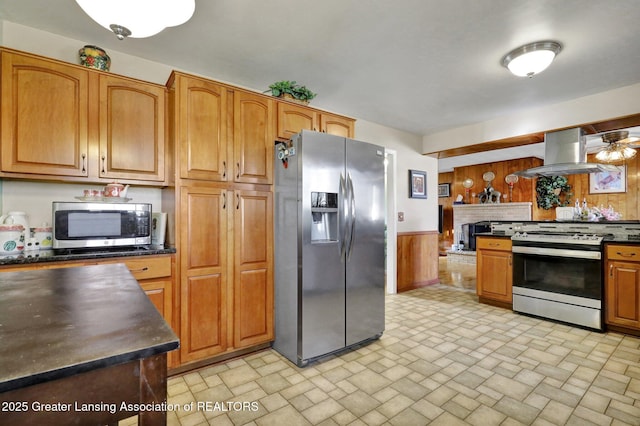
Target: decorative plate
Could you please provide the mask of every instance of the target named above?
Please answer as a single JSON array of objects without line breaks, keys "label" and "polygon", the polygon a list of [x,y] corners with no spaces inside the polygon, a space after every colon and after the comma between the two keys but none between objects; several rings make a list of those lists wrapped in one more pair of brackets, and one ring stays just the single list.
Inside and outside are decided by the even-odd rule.
[{"label": "decorative plate", "polygon": [[490,182],[494,180],[495,179],[495,175],[493,172],[489,171],[483,174],[482,177],[485,182]]}]

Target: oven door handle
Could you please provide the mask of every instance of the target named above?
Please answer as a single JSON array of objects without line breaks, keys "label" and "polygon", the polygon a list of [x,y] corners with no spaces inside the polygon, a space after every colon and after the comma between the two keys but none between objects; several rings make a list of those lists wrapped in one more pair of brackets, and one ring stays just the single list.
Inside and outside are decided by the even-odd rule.
[{"label": "oven door handle", "polygon": [[525,254],[571,258],[601,260],[602,256],[601,251],[588,251],[569,249],[546,248],[522,246],[512,246],[512,253]]}]

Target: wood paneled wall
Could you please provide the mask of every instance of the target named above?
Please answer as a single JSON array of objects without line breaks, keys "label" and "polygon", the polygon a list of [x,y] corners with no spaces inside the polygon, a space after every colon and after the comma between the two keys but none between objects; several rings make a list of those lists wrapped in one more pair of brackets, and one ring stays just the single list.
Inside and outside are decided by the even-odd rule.
[{"label": "wood paneled wall", "polygon": [[[572,187],[573,201],[586,199],[590,207],[603,205],[605,207],[611,205],[614,209],[622,214],[622,219],[627,220],[636,220],[640,219],[640,208],[638,192],[638,174],[640,170],[640,159],[637,154],[636,157],[624,163],[619,163],[615,165],[626,165],[626,192],[622,193],[600,194],[591,194],[589,191],[589,175],[576,175],[568,176],[568,182]],[[545,211],[551,214],[544,218],[555,219],[555,211]],[[596,161],[593,155],[588,155],[588,161],[592,163]]]},{"label": "wood paneled wall", "polygon": [[[475,165],[456,168],[451,172],[439,174],[439,183],[451,183],[451,196],[439,198],[439,204],[443,205],[444,210],[443,231],[439,239],[439,250],[442,255],[453,243],[451,236],[453,229],[453,203],[458,195],[462,195],[464,201],[466,198],[465,187],[461,184],[468,178],[472,179],[474,184],[470,191],[469,198],[472,203],[478,203],[477,195],[485,189],[486,185],[482,177],[484,173],[491,171],[495,174],[495,178],[492,182],[492,187],[508,197],[502,198],[501,202],[509,203],[509,192],[508,185],[505,181],[506,176],[517,171],[539,166],[544,162],[539,158],[529,157],[527,158]],[[512,202],[534,202],[534,209],[532,216],[535,221],[537,207],[535,205],[535,180],[520,178],[513,188],[512,197]]]},{"label": "wood paneled wall", "polygon": [[397,291],[401,292],[432,284],[439,282],[438,273],[438,231],[428,231],[426,232],[416,232],[398,233],[397,240],[398,245],[397,252]]},{"label": "wood paneled wall", "polygon": [[[481,192],[485,186],[482,176],[485,172],[490,171],[497,175],[491,185],[497,190],[508,195],[508,186],[504,180],[505,176],[516,171],[539,166],[544,162],[540,159],[531,157],[522,159],[512,160],[455,168],[453,172],[439,173],[439,183],[451,183],[451,197],[439,198],[439,204],[444,205],[444,224],[443,233],[439,239],[440,254],[452,244],[451,237],[451,229],[453,225],[453,215],[452,204],[458,194],[465,195],[465,190],[461,183],[469,177],[474,181],[474,185],[470,192],[477,194]],[[590,207],[601,205],[605,207],[611,206],[617,211],[621,213],[624,220],[640,220],[640,200],[638,186],[640,167],[640,154],[634,158],[624,163],[626,167],[626,179],[627,189],[625,193],[600,194],[590,194],[589,189],[589,174],[567,175],[568,181],[572,188],[571,207],[577,198],[580,202],[586,198]],[[520,178],[513,188],[513,202],[533,202],[532,220],[555,220],[555,209],[545,210],[537,207],[535,185],[537,179],[530,179]],[[588,162],[597,162],[591,153],[588,157]],[[472,202],[478,203],[477,196]]]}]

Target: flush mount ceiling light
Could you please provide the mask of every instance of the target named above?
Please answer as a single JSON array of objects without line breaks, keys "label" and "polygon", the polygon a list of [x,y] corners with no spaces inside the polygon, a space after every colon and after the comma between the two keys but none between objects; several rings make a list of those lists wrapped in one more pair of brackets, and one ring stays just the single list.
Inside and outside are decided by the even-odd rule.
[{"label": "flush mount ceiling light", "polygon": [[195,11],[195,0],[75,0],[78,4],[92,19],[105,28],[113,31],[121,41],[126,37],[141,38],[153,36],[168,27],[180,25],[189,20]]},{"label": "flush mount ceiling light", "polygon": [[509,69],[514,75],[522,77],[531,77],[545,70],[552,62],[557,54],[561,51],[562,47],[560,43],[553,41],[541,41],[528,44],[520,47],[513,50],[503,57],[502,61],[502,65]]},{"label": "flush mount ceiling light", "polygon": [[627,143],[637,142],[640,138],[634,137],[629,137],[629,131],[616,131],[604,134],[602,137],[602,141],[609,144],[595,155],[596,159],[600,161],[610,163],[622,161],[632,158],[636,155],[636,150],[628,146]]}]

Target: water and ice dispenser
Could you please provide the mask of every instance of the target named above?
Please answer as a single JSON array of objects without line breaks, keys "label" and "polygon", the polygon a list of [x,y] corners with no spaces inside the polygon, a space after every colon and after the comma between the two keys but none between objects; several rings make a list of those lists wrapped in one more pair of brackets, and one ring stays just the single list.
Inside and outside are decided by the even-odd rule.
[{"label": "water and ice dispenser", "polygon": [[338,194],[326,192],[311,192],[311,213],[312,217],[311,234],[311,243],[321,243],[334,242],[338,240]]}]

